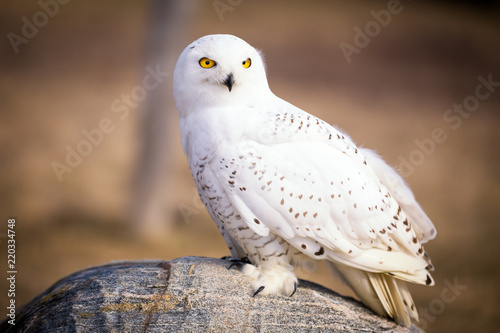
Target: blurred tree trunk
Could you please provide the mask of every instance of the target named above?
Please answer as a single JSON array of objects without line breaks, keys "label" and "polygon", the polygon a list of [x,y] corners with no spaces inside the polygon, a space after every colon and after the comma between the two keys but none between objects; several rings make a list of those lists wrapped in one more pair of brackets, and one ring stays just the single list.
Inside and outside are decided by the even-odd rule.
[{"label": "blurred tree trunk", "polygon": [[178,121],[172,93],[172,75],[176,60],[187,43],[186,37],[196,5],[196,1],[176,0],[167,1],[161,0],[150,0],[150,18],[146,46],[144,68],[160,68],[162,72],[170,73],[159,86],[147,92],[139,130],[138,143],[139,149],[135,174],[133,178],[133,190],[130,207],[131,211],[129,215],[130,221],[141,234],[151,236],[168,227],[168,223],[173,220],[169,215],[173,208],[168,206],[174,202],[174,197],[168,198],[173,195],[166,190],[172,189],[170,173],[172,173],[173,153],[172,145],[176,140]]}]

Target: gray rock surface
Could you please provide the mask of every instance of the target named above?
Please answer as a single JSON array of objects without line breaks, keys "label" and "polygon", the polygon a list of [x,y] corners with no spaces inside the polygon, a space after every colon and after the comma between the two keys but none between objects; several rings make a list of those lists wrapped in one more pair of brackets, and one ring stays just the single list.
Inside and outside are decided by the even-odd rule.
[{"label": "gray rock surface", "polygon": [[[410,330],[375,314],[353,299],[341,296],[332,291],[311,282],[300,280],[297,292],[292,297],[282,296],[261,296],[251,297],[252,291],[249,280],[236,269],[228,270],[229,262],[219,259],[196,257],[183,257],[170,261],[117,262],[80,271],[62,279],[21,309],[16,318],[16,326],[11,326],[5,321],[0,324],[0,332],[222,332],[344,332],[348,331],[379,332],[409,332]],[[419,331],[413,326],[412,331]]]}]

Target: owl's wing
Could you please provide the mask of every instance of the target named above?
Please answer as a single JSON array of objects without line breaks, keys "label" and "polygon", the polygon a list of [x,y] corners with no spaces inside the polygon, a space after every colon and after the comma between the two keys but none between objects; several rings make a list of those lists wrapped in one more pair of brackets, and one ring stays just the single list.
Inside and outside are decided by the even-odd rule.
[{"label": "owl's wing", "polygon": [[412,192],[402,177],[377,154],[369,149],[362,148],[360,149],[381,181],[388,189],[401,206],[410,221],[415,228],[416,233],[419,238],[421,243],[424,243],[435,238],[437,234],[436,230],[433,224],[416,200]]},{"label": "owl's wing", "polygon": [[426,269],[429,263],[415,229],[401,205],[379,178],[366,157],[347,137],[333,127],[306,113],[271,114],[265,124],[270,130],[255,137],[250,134],[238,144],[220,147],[220,163],[213,163],[215,177],[225,187],[232,204],[250,228],[260,235],[267,235],[270,231],[282,237],[303,253],[315,259],[327,259],[342,263],[348,266],[372,272],[389,272],[403,279],[423,284],[432,283]]}]

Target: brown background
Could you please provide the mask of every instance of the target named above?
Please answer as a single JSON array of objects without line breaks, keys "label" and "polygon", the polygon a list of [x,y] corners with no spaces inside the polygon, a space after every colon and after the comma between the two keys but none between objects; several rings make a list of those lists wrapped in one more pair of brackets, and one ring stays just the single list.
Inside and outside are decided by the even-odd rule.
[{"label": "brown background", "polygon": [[[475,92],[479,75],[500,82],[500,8],[486,4],[481,7],[452,3],[401,1],[402,12],[391,17],[391,22],[347,63],[338,45],[342,42],[353,44],[355,26],[362,28],[373,19],[369,11],[386,9],[388,2],[284,1],[236,1],[220,20],[212,1],[194,2],[188,14],[176,15],[179,26],[168,52],[171,65],[186,45],[204,34],[229,32],[244,39],[264,52],[271,87],[277,95],[345,130],[358,143],[377,150],[390,164],[398,165],[402,158],[425,156],[406,178],[420,203],[437,226],[438,237],[425,247],[436,267],[436,287],[411,287],[419,309],[430,314],[424,324],[429,332],[456,331],[497,331],[500,327],[500,262],[499,245],[500,227],[499,125],[500,87],[455,129],[442,118],[446,110]],[[110,1],[73,1],[59,7],[59,12],[15,53],[8,39],[2,37],[0,71],[0,208],[3,220],[0,230],[1,252],[0,317],[5,317],[7,301],[6,264],[7,218],[16,217],[16,300],[19,307],[62,277],[82,268],[115,260],[156,258],[169,259],[190,255],[221,257],[228,254],[224,241],[198,201],[178,137],[176,110],[169,103],[164,104],[168,120],[158,126],[169,137],[160,145],[168,158],[161,168],[163,175],[154,181],[165,191],[157,193],[156,220],[164,221],[165,228],[156,225],[141,233],[129,221],[137,186],[133,182],[144,138],[140,131],[145,103],[133,109],[128,117],[121,121],[111,109],[111,103],[142,83],[146,68],[148,24],[152,14],[149,1]],[[85,138],[81,131],[95,129],[103,118],[111,119],[115,127],[71,173],[65,173],[60,183],[51,165],[54,161],[64,163],[67,145],[74,148]],[[2,1],[0,8],[1,34],[21,33],[23,15],[29,19],[41,9],[36,2]],[[427,155],[421,154],[415,140],[427,140],[435,128],[441,128],[448,138]],[[305,277],[343,293],[347,292],[322,266],[317,274],[301,273]],[[171,75],[159,88],[171,97]],[[450,290],[449,283],[464,286],[462,290]]]}]

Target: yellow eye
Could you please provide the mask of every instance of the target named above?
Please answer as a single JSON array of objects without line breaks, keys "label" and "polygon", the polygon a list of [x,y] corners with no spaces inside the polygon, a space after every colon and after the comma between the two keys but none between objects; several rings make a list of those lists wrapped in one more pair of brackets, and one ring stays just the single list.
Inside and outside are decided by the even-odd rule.
[{"label": "yellow eye", "polygon": [[243,67],[245,68],[249,68],[251,65],[251,60],[252,59],[248,58],[246,60],[242,62]]},{"label": "yellow eye", "polygon": [[208,58],[204,57],[205,58],[201,58],[199,61],[200,66],[204,68],[211,68],[215,66],[216,65],[215,61],[212,60]]}]

